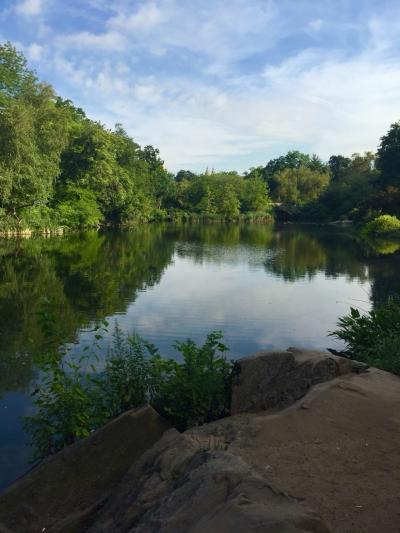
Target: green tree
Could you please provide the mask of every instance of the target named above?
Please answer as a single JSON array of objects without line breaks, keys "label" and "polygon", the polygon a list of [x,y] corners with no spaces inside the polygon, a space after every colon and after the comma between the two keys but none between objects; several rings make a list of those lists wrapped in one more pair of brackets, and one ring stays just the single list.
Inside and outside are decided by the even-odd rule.
[{"label": "green tree", "polygon": [[278,172],[274,177],[276,184],[276,193],[277,199],[282,202],[297,205],[302,205],[317,200],[329,184],[329,174],[311,170],[306,167],[300,167],[298,168],[286,168]]},{"label": "green tree", "polygon": [[240,214],[240,201],[234,188],[231,184],[228,184],[223,187],[222,196],[220,206],[220,213],[226,218],[230,220],[237,218]]},{"label": "green tree", "polygon": [[37,84],[37,78],[33,71],[28,69],[25,57],[20,53],[16,49],[9,41],[4,44],[0,44],[0,106],[4,106],[9,99],[17,98],[32,92]]},{"label": "green tree", "polygon": [[285,155],[269,161],[263,170],[263,177],[268,184],[273,198],[278,199],[277,193],[278,183],[276,178],[276,175],[286,169],[296,169],[305,168],[320,173],[328,173],[328,168],[317,155],[313,155],[305,154],[296,150],[290,151]]},{"label": "green tree", "polygon": [[270,206],[270,200],[268,191],[268,187],[260,175],[253,175],[255,176],[246,180],[245,185],[244,197],[243,202],[243,206],[244,210],[249,211],[267,211]]},{"label": "green tree", "polygon": [[203,215],[213,217],[217,212],[216,199],[215,194],[210,186],[206,186],[204,195],[198,204],[198,208]]},{"label": "green tree", "polygon": [[52,194],[54,186],[60,170],[59,166],[60,156],[67,140],[64,115],[58,111],[52,99],[53,92],[47,87],[43,87],[36,97],[34,103],[25,103],[18,100],[9,102],[0,112],[0,136],[2,140],[0,144],[0,205],[8,214],[13,216],[19,223],[21,218],[21,212],[24,208],[46,204]]},{"label": "green tree", "polygon": [[381,182],[384,187],[391,186],[400,188],[400,121],[392,124],[387,134],[383,136],[377,153],[378,156],[377,161],[377,165],[381,172]]},{"label": "green tree", "polygon": [[351,164],[351,159],[347,157],[340,155],[332,155],[329,160],[329,166],[331,173],[332,181],[339,181],[345,174],[347,170]]}]

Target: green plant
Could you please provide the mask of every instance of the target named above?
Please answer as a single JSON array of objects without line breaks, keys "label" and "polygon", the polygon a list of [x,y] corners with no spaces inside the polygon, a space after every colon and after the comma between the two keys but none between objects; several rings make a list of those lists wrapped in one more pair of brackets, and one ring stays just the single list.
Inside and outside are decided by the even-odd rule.
[{"label": "green plant", "polygon": [[[87,353],[89,348],[85,348],[83,354],[76,360],[63,348],[57,349],[57,337],[55,316],[52,310],[51,302],[43,298],[38,314],[38,320],[45,338],[45,352],[37,358],[37,364],[41,372],[41,381],[34,392],[36,412],[31,416],[24,418],[25,427],[31,435],[34,452],[34,460],[56,452],[80,438],[88,436],[92,430],[96,428],[99,422],[99,413],[96,390],[97,382],[89,371],[96,372],[96,367],[90,362],[93,358],[98,360],[97,355]],[[94,328],[95,337],[94,348],[99,348],[98,341],[103,338],[101,332],[106,330],[108,323],[104,321]],[[100,422],[104,422],[104,416],[100,416]]]},{"label": "green plant", "polygon": [[219,332],[210,333],[203,345],[199,347],[191,340],[176,343],[175,347],[183,356],[183,363],[161,357],[155,346],[136,335],[125,336],[117,324],[114,331],[112,344],[103,369],[99,370],[98,350],[108,325],[105,321],[96,326],[93,331],[95,340],[91,350],[87,345],[79,357],[74,357],[65,350],[57,348],[54,315],[49,301],[44,299],[39,318],[43,333],[47,340],[45,353],[37,360],[41,374],[41,381],[35,392],[34,404],[36,409],[33,415],[25,418],[25,426],[31,435],[35,460],[54,453],[81,438],[85,437],[114,417],[131,408],[150,402],[167,419],[180,430],[225,416],[229,413],[232,364],[222,355],[228,349],[221,341],[223,335]]},{"label": "green plant", "polygon": [[381,215],[366,224],[363,229],[363,232],[367,235],[385,235],[393,233],[400,233],[400,221],[397,217],[389,215]]},{"label": "green plant", "polygon": [[392,301],[385,305],[362,315],[358,309],[351,308],[350,314],[340,318],[338,322],[338,329],[329,334],[345,341],[347,348],[347,352],[350,357],[367,363],[371,365],[400,375],[400,304],[396,301]]},{"label": "green plant", "polygon": [[161,385],[159,395],[155,399],[154,406],[176,427],[180,430],[184,430],[190,427],[203,424],[223,417],[229,414],[232,364],[222,355],[229,349],[221,341],[223,337],[222,332],[216,331],[208,335],[204,344],[199,347],[190,339],[184,342],[175,342],[174,347],[183,355],[183,362],[169,361]]}]

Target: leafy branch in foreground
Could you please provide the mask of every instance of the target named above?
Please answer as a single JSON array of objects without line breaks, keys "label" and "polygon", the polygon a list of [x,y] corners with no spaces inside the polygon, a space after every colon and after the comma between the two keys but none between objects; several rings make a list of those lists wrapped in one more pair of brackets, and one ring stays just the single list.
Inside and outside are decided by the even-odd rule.
[{"label": "leafy branch in foreground", "polygon": [[111,347],[103,369],[99,370],[99,359],[97,354],[107,324],[95,328],[95,346],[91,354],[87,347],[80,357],[72,357],[70,353],[49,352],[38,361],[43,378],[36,391],[34,402],[36,410],[34,414],[25,418],[25,427],[29,431],[36,459],[43,458],[84,437],[124,411],[149,402],[167,419],[180,430],[217,419],[229,414],[232,363],[223,355],[229,349],[221,342],[222,334],[216,331],[209,334],[203,346],[198,346],[190,339],[184,342],[176,342],[174,346],[182,355],[182,362],[162,357],[155,346],[136,335],[127,336],[116,326]]},{"label": "leafy branch in foreground", "polygon": [[392,300],[387,305],[383,306],[362,315],[358,309],[351,308],[350,314],[340,318],[338,321],[338,328],[329,334],[338,338],[346,342],[347,352],[350,357],[367,363],[371,365],[400,375],[400,302]]}]

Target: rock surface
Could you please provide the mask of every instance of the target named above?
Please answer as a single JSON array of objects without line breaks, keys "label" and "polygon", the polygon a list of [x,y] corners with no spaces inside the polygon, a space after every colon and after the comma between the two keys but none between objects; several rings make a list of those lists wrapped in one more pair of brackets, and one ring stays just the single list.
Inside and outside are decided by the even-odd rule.
[{"label": "rock surface", "polygon": [[290,348],[286,351],[268,352],[259,352],[252,356],[241,359],[235,362],[237,375],[232,392],[231,415],[247,412],[256,412],[262,410],[287,407],[305,395],[312,386],[355,371],[359,372],[361,363],[354,363],[349,359],[322,352]]},{"label": "rock surface", "polygon": [[119,490],[114,493],[103,510],[95,518],[95,522],[87,533],[106,533],[116,531],[144,533],[156,532],[165,533],[243,533],[260,532],[293,533],[301,532],[330,533],[319,517],[309,509],[307,505],[274,488],[261,474],[257,472],[242,459],[226,451],[210,448],[194,436],[179,434],[172,429],[163,439],[139,460],[121,482]]},{"label": "rock surface", "polygon": [[76,443],[44,461],[14,484],[0,496],[0,532],[5,531],[26,533],[35,532],[63,531],[70,533],[85,530],[85,524],[90,513],[104,502],[136,459],[156,443],[170,426],[149,405],[123,414],[89,437]]},{"label": "rock surface", "polygon": [[[127,413],[87,439],[54,456],[16,483],[0,496],[0,533],[44,532],[83,533],[127,532],[150,533],[234,533],[238,532],[295,533],[311,532],[358,533],[399,533],[400,527],[400,378],[375,369],[365,374],[365,367],[335,356],[291,348],[287,351],[240,360],[243,371],[238,377],[235,393],[243,409],[258,412],[244,412],[180,434],[166,425],[150,407]],[[269,369],[269,383],[275,394],[265,395],[266,369]],[[251,386],[257,389],[256,401],[250,396]],[[290,405],[279,412],[277,407]]]}]

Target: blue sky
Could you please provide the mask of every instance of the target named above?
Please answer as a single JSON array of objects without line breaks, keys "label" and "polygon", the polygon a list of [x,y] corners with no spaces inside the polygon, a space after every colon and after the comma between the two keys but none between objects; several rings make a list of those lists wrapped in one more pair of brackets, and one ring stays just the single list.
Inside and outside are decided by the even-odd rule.
[{"label": "blue sky", "polygon": [[111,126],[120,121],[139,143],[156,145],[171,172],[183,168],[203,170],[207,167],[243,170],[266,162],[290,149],[298,149],[328,158],[333,153],[350,154],[374,149],[390,124],[400,118],[400,3],[395,0],[182,0],[0,0],[0,40],[11,40],[24,53],[40,78],[52,84],[61,96],[71,99],[86,110],[89,116]]}]

